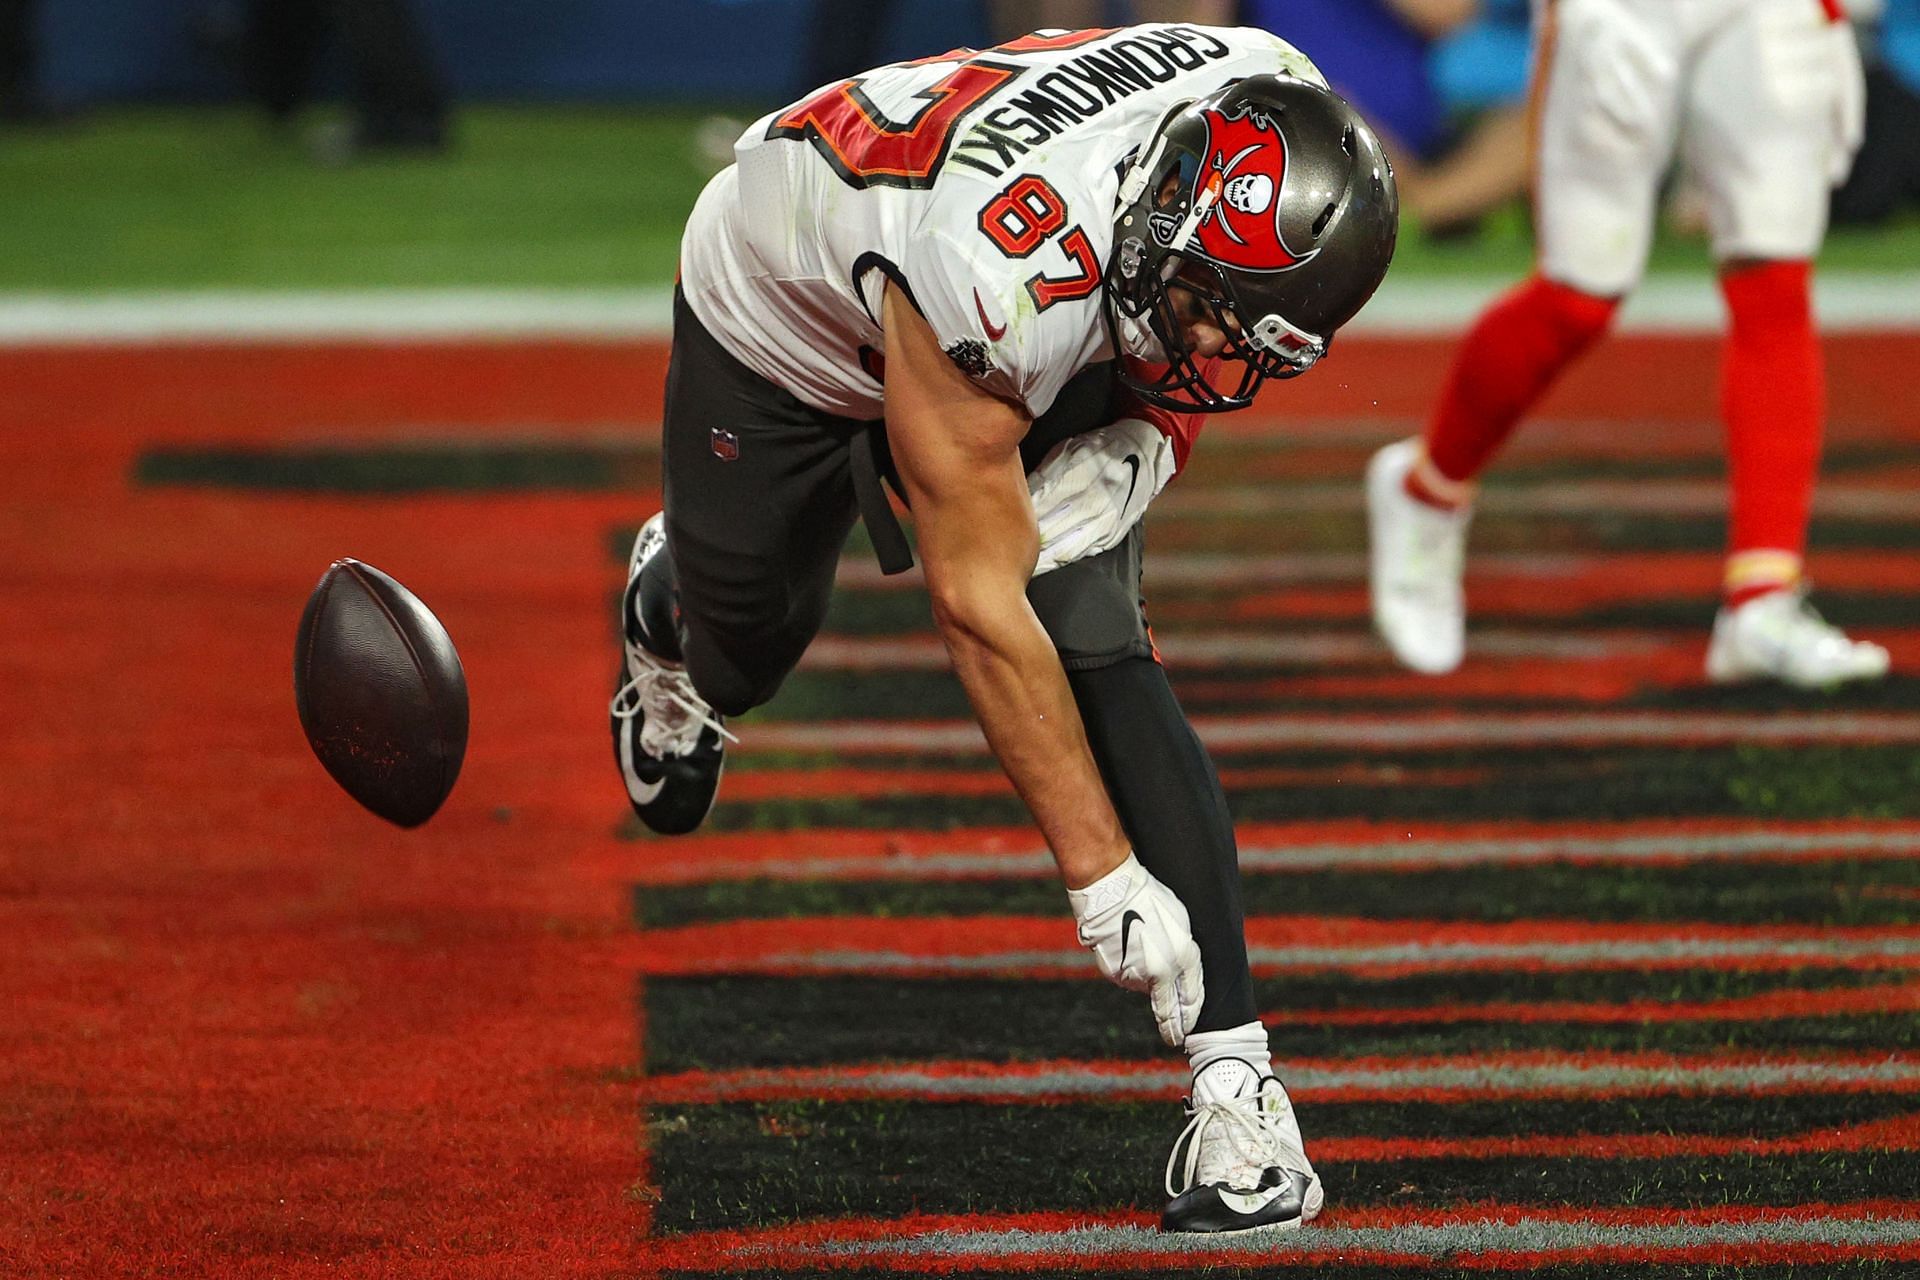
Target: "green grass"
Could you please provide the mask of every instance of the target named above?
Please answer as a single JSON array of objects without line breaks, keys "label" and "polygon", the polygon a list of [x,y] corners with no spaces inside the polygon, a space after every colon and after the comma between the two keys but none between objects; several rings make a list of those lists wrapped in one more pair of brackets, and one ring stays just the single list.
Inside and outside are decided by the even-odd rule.
[{"label": "green grass", "polygon": [[674,272],[681,223],[704,179],[687,141],[697,116],[579,109],[486,109],[463,114],[456,150],[444,158],[387,159],[331,169],[312,162],[299,135],[272,135],[258,118],[235,109],[128,112],[94,117],[65,130],[7,134],[0,142],[0,191],[5,191],[8,250],[0,259],[0,290],[74,290],[242,287],[457,286],[629,286],[667,283]]},{"label": "green grass", "polygon": [[[0,291],[89,291],[121,289],[496,286],[613,287],[664,285],[672,279],[681,225],[705,177],[692,142],[701,112],[546,107],[487,107],[461,113],[457,148],[446,157],[376,161],[333,170],[314,164],[297,134],[272,134],[258,117],[234,107],[103,112],[61,129],[0,134],[0,174],[8,252],[0,258]],[[1427,275],[1517,276],[1530,265],[1531,247],[1525,216],[1516,208],[1497,216],[1472,240],[1440,246],[1404,235],[1396,270]],[[1920,259],[1920,219],[1910,219],[1891,232],[1836,232],[1825,255],[1828,265],[1857,271],[1910,270]],[[1655,250],[1655,270],[1697,270],[1706,260],[1698,242],[1668,240]]]}]

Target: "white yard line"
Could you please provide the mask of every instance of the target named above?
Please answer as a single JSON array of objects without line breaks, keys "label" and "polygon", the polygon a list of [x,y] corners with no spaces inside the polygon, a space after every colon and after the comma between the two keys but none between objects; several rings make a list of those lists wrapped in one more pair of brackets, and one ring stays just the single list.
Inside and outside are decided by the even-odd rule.
[{"label": "white yard line", "polygon": [[[1471,1058],[1366,1061],[1362,1063],[1290,1062],[1284,1067],[1288,1089],[1298,1098],[1332,1095],[1391,1099],[1419,1093],[1442,1093],[1455,1100],[1548,1095],[1560,1097],[1683,1094],[1760,1094],[1809,1091],[1912,1091],[1920,1088],[1920,1060],[1838,1061],[1779,1058],[1728,1061],[1707,1057],[1646,1061],[1605,1054],[1521,1061],[1487,1061]],[[1190,1083],[1190,1073],[1180,1065],[1063,1062],[1028,1068],[1002,1068],[976,1063],[870,1068],[825,1067],[698,1072],[651,1081],[659,1094],[687,1093],[718,1100],[742,1097],[837,1095],[867,1098],[939,1098],[945,1100],[1100,1098],[1177,1095]]]},{"label": "white yard line", "polygon": [[[1908,858],[1920,856],[1920,831],[1685,833],[1607,837],[1409,839],[1351,843],[1313,842],[1282,846],[1241,843],[1240,865],[1247,872],[1274,873],[1351,868],[1411,868],[1534,864],[1568,859],[1613,864],[1872,857]],[[1022,853],[899,853],[884,857],[830,856],[762,861],[699,859],[700,880],[745,878],[806,879],[938,880],[958,877],[1049,878],[1057,874],[1051,855],[1038,848]]]},{"label": "white yard line", "polygon": [[[1195,727],[1207,745],[1216,750],[1383,750],[1632,745],[1816,744],[1920,744],[1920,713],[1854,713],[1524,712],[1497,716],[1411,715],[1372,718],[1299,715],[1194,718]],[[742,748],[751,751],[826,751],[874,754],[982,755],[987,749],[976,723],[958,719],[934,721],[857,720],[756,724],[742,729]]]},{"label": "white yard line", "polygon": [[1528,1217],[1372,1226],[1311,1225],[1294,1232],[1244,1240],[1227,1240],[1203,1234],[1162,1232],[1142,1225],[1096,1225],[1060,1230],[1007,1229],[947,1230],[801,1245],[740,1245],[735,1256],[742,1264],[761,1254],[776,1254],[787,1263],[811,1256],[844,1264],[866,1257],[952,1261],[1068,1256],[1125,1258],[1258,1253],[1274,1260],[1343,1262],[1356,1253],[1452,1262],[1505,1255],[1578,1254],[1585,1256],[1652,1251],[1684,1257],[1688,1252],[1775,1248],[1874,1250],[1920,1244],[1920,1218],[1909,1211],[1858,1212],[1815,1209],[1763,1217],[1744,1213],[1721,1219],[1690,1215],[1683,1220],[1633,1223],[1581,1217]]},{"label": "white yard line", "polygon": [[[1711,967],[1760,963],[1783,966],[1789,961],[1812,966],[1865,966],[1908,969],[1920,964],[1920,932],[1810,938],[1750,937],[1697,937],[1678,931],[1667,937],[1548,940],[1271,945],[1248,945],[1248,961],[1256,974],[1281,974],[1306,970],[1406,970],[1426,973],[1533,967],[1583,971],[1642,967]],[[1084,950],[1010,949],[992,953],[933,955],[878,949],[847,948],[829,951],[771,952],[744,963],[730,958],[718,966],[719,971],[837,973],[937,976],[1014,971],[1056,973],[1091,972]]]}]

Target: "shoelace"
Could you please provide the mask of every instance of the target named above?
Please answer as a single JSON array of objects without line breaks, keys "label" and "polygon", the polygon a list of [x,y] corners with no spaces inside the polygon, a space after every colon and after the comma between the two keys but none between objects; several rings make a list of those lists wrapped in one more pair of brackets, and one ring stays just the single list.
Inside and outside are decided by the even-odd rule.
[{"label": "shoelace", "polygon": [[[1177,1196],[1194,1185],[1203,1139],[1214,1125],[1224,1126],[1225,1136],[1238,1156],[1262,1169],[1276,1165],[1286,1166],[1290,1147],[1274,1123],[1277,1117],[1264,1110],[1262,1093],[1256,1093],[1222,1102],[1205,1103],[1196,1108],[1169,1155],[1165,1181],[1168,1196]],[[1179,1164],[1183,1146],[1186,1156],[1181,1185],[1175,1186],[1175,1166]]]},{"label": "shoelace", "polygon": [[686,671],[666,666],[643,647],[628,642],[626,649],[632,675],[616,692],[609,707],[613,718],[631,719],[645,711],[649,712],[641,731],[641,749],[659,759],[688,755],[697,747],[701,731],[709,727],[727,740],[738,743],[738,739],[698,696]]}]

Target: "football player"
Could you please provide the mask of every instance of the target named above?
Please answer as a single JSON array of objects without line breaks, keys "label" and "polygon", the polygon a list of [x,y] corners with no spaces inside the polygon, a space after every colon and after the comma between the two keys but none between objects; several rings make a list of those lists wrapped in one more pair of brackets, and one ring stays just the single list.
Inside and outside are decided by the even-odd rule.
[{"label": "football player", "polygon": [[1423,439],[1398,442],[1377,453],[1367,473],[1373,611],[1377,628],[1404,665],[1436,675],[1456,668],[1464,652],[1463,560],[1476,476],[1559,375],[1605,332],[1620,302],[1641,278],[1651,243],[1659,186],[1678,146],[1707,192],[1713,250],[1730,319],[1721,379],[1732,497],[1723,601],[1707,648],[1706,675],[1715,683],[1767,678],[1806,688],[1880,678],[1890,666],[1886,649],[1850,639],[1819,616],[1805,600],[1801,569],[1824,415],[1823,364],[1810,306],[1811,261],[1825,233],[1829,184],[1843,181],[1861,137],[1863,85],[1859,51],[1838,0],[1536,0],[1538,272],[1485,313],[1465,339]]},{"label": "football player", "polygon": [[1264,380],[1305,372],[1379,284],[1398,230],[1394,181],[1373,134],[1296,50],[1263,32],[1153,23],[1110,30],[1038,33],[999,47],[890,66],[827,87],[754,123],[698,201],[685,234],[664,420],[664,510],[641,529],[625,594],[626,682],[612,708],[616,752],[635,812],[656,832],[690,831],[714,803],[730,717],[768,701],[822,625],[839,552],[858,515],[890,572],[912,564],[881,484],[889,475],[910,507],[936,623],[987,739],[1053,850],[1082,941],[1106,977],[1147,994],[1163,1039],[1186,1050],[1194,1073],[1187,1126],[1169,1164],[1169,1228],[1202,1231],[1293,1227],[1315,1215],[1323,1197],[1256,1013],[1246,954],[1232,826],[1215,771],[1173,697],[1142,616],[1140,510],[1184,456],[1199,415],[1246,406]]}]

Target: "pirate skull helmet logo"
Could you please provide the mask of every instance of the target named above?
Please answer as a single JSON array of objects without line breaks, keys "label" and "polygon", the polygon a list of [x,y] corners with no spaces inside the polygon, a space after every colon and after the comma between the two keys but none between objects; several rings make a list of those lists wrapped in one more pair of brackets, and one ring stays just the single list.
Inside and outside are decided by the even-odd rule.
[{"label": "pirate skull helmet logo", "polygon": [[[1289,271],[1313,259],[1320,250],[1297,253],[1288,246],[1280,224],[1288,167],[1288,144],[1284,133],[1270,116],[1246,103],[1230,110],[1208,109],[1201,114],[1207,129],[1205,157],[1195,173],[1191,192],[1184,209],[1160,214],[1153,219],[1156,237],[1165,245],[1238,270],[1261,272]],[[1193,225],[1186,245],[1175,243],[1190,221]]]}]

